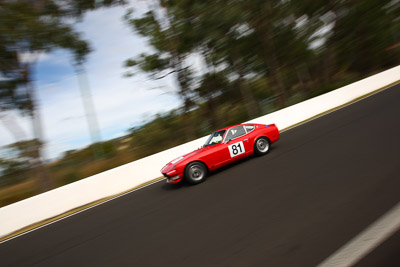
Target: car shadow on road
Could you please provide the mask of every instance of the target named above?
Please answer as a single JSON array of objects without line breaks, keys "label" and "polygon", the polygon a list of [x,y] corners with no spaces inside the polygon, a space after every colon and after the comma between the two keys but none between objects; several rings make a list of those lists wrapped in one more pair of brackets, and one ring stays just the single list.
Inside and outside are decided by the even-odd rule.
[{"label": "car shadow on road", "polygon": [[165,182],[164,183],[161,187],[161,189],[165,190],[166,191],[174,191],[180,189],[184,187],[186,187],[191,186],[184,181],[183,179],[182,181],[177,183],[178,184],[169,184]]}]

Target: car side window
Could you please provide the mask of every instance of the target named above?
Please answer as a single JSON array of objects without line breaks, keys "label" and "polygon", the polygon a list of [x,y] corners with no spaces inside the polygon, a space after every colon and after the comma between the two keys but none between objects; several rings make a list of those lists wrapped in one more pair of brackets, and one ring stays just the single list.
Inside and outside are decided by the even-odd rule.
[{"label": "car side window", "polygon": [[245,128],[247,133],[248,133],[254,130],[255,126],[253,125],[246,125],[244,126]]},{"label": "car side window", "polygon": [[227,134],[226,135],[225,140],[228,141],[232,139],[233,139],[237,138],[246,134],[246,132],[243,126],[237,126],[229,129]]}]

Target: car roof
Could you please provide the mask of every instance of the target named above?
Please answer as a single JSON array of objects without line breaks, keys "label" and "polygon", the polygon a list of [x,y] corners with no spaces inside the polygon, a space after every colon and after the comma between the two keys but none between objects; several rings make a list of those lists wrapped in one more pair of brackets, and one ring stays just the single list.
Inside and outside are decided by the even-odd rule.
[{"label": "car roof", "polygon": [[255,123],[245,123],[241,124],[238,124],[225,127],[215,131],[215,132],[229,129],[233,127],[247,125],[258,125]]}]

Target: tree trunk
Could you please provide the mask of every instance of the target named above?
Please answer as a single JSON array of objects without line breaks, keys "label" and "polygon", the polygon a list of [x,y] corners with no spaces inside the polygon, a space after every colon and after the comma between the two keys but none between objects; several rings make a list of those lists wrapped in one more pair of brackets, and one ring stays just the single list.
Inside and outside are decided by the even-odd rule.
[{"label": "tree trunk", "polygon": [[[192,140],[193,137],[195,136],[193,127],[192,122],[192,117],[190,111],[189,112],[190,108],[187,104],[184,104],[184,115],[183,113],[184,121],[184,127],[185,141]],[[185,102],[189,100],[184,100]]]},{"label": "tree trunk", "polygon": [[35,152],[34,150],[35,158],[33,164],[39,178],[40,183],[39,187],[41,192],[45,192],[54,188],[54,184],[50,177],[47,167],[43,163],[43,150],[44,146],[43,137],[43,128],[40,115],[38,111],[38,107],[33,83],[32,83],[30,74],[31,66],[28,64],[26,64],[25,69],[26,80],[27,82],[26,86],[27,94],[31,102],[31,106],[30,115],[31,119],[34,138],[38,141],[35,147]]},{"label": "tree trunk", "polygon": [[283,80],[280,73],[280,64],[278,63],[278,59],[277,59],[273,48],[272,40],[264,40],[264,47],[267,47],[268,50],[272,52],[270,56],[267,56],[264,52],[265,56],[265,60],[269,66],[268,71],[270,77],[271,77],[273,84],[275,87],[276,94],[277,98],[277,104],[279,108],[281,108],[285,107],[287,96],[286,88],[285,88]]},{"label": "tree trunk", "polygon": [[211,98],[212,99],[208,99],[207,104],[206,115],[209,119],[211,125],[213,129],[216,129],[220,127],[221,126],[220,122],[221,123],[217,114],[215,106],[216,106],[215,100]]},{"label": "tree trunk", "polygon": [[244,79],[241,73],[240,74],[238,84],[243,101],[244,99],[244,104],[247,112],[250,119],[255,118],[259,114],[259,110],[258,105],[254,98],[253,93],[250,88],[248,88],[246,84],[243,83]]},{"label": "tree trunk", "polygon": [[[249,22],[256,33],[263,47],[263,56],[268,68],[266,75],[270,77],[272,81],[277,98],[277,104],[279,108],[283,108],[286,104],[287,94],[285,86],[280,71],[282,67],[277,56],[275,46],[271,29],[273,22],[267,19],[265,20],[260,20],[259,18],[255,18],[249,21]],[[271,4],[267,1],[264,7],[265,14],[265,18],[268,18],[272,16],[272,9]]]}]

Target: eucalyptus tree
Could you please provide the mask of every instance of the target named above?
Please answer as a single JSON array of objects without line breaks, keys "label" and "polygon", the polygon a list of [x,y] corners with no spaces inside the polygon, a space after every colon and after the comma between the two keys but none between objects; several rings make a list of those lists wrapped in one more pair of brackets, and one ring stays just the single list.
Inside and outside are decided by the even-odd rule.
[{"label": "eucalyptus tree", "polygon": [[210,73],[206,73],[201,76],[201,80],[200,84],[196,89],[196,90],[200,97],[205,100],[205,116],[209,121],[213,129],[216,129],[224,126],[224,114],[220,115],[219,110],[221,105],[221,101],[220,97],[229,90],[227,89],[230,85],[223,72],[214,72]]},{"label": "eucalyptus tree", "polygon": [[276,91],[279,107],[284,107],[287,97],[287,92],[282,72],[283,64],[278,56],[278,48],[276,44],[276,29],[277,21],[281,19],[282,12],[281,11],[282,1],[277,0],[271,1],[253,0],[255,1],[241,1],[241,8],[248,24],[256,36],[261,49],[258,50],[266,68],[267,75],[272,80],[272,84]]},{"label": "eucalyptus tree", "polygon": [[335,27],[337,55],[338,64],[345,67],[350,71],[359,73],[363,76],[367,75],[380,69],[386,68],[400,63],[400,54],[398,49],[396,54],[390,52],[396,52],[386,50],[393,44],[400,41],[400,36],[398,33],[400,22],[400,1],[378,0],[370,0],[368,1],[358,1],[338,2],[339,9],[336,20]]},{"label": "eucalyptus tree", "polygon": [[352,72],[358,75],[364,76],[372,72],[398,64],[400,59],[400,49],[387,49],[400,40],[399,30],[400,26],[399,13],[400,15],[400,2],[389,0],[352,1],[332,0],[327,2],[321,1],[306,0],[301,2],[291,0],[290,3],[293,11],[299,16],[303,16],[304,20],[309,25],[317,26],[318,30],[315,28],[308,32],[309,37],[316,37],[318,32],[325,32],[320,37],[320,45],[318,48],[318,53],[323,60],[317,63],[317,70],[322,71],[325,81],[330,81],[337,73]]},{"label": "eucalyptus tree", "polygon": [[42,181],[41,186],[42,191],[52,188],[51,181],[43,165],[42,152],[43,139],[42,132],[42,126],[37,108],[37,101],[33,77],[33,71],[38,58],[41,54],[46,53],[58,48],[69,50],[73,54],[75,64],[79,65],[83,63],[86,56],[91,50],[87,41],[83,40],[80,34],[74,30],[72,23],[76,19],[81,17],[86,11],[101,7],[122,4],[122,0],[89,0],[85,1],[75,0],[38,0],[34,1],[24,0],[0,1],[0,111],[17,109],[31,118],[32,122],[36,147],[35,152],[35,159],[33,164],[38,171]]},{"label": "eucalyptus tree", "polygon": [[[399,57],[398,49],[384,49],[396,43],[396,31],[399,27],[398,11],[399,2],[390,0],[352,1],[333,0],[329,1],[259,0],[159,0],[157,5],[139,19],[129,17],[128,21],[139,34],[148,38],[154,52],[149,54],[144,54],[133,60],[125,61],[128,67],[137,66],[140,70],[150,73],[156,80],[174,72],[180,85],[179,95],[191,104],[196,92],[208,100],[217,100],[222,90],[215,85],[220,83],[212,80],[223,75],[228,83],[225,91],[238,87],[249,117],[254,117],[258,112],[257,102],[248,86],[248,81],[257,77],[268,81],[268,86],[274,90],[278,107],[283,107],[288,104],[287,99],[293,93],[293,89],[299,88],[309,95],[312,88],[329,82],[340,72],[355,72],[363,75],[376,69],[397,64]],[[201,55],[204,63],[202,70],[189,68],[188,59],[192,54]]]},{"label": "eucalyptus tree", "polygon": [[196,105],[194,100],[195,94],[193,83],[193,70],[188,61],[192,47],[190,40],[185,39],[188,30],[180,15],[180,11],[176,6],[173,1],[167,1],[161,0],[155,2],[155,6],[137,19],[134,14],[133,10],[129,10],[125,16],[125,19],[135,32],[146,38],[153,51],[150,53],[143,53],[138,56],[125,61],[125,67],[130,68],[130,72],[126,76],[132,76],[135,72],[135,67],[144,72],[148,73],[150,77],[157,80],[165,77],[171,75],[175,78],[178,86],[177,95],[182,99],[184,110],[184,115],[186,119],[185,131],[187,139],[193,137],[193,130],[191,126],[190,115],[190,110]]},{"label": "eucalyptus tree", "polygon": [[206,104],[213,107],[208,109],[207,113],[213,118],[212,124],[216,124],[216,121],[220,121],[216,103],[221,103],[221,96],[229,96],[228,98],[224,98],[225,102],[232,99],[233,94],[225,94],[233,88],[240,88],[241,95],[249,117],[253,117],[257,115],[257,104],[254,100],[252,93],[245,84],[244,76],[251,72],[249,52],[252,49],[251,44],[246,38],[246,34],[242,34],[236,29],[244,26],[244,22],[242,18],[242,13],[237,5],[226,5],[226,1],[217,0],[213,1],[208,0],[204,1],[197,0],[191,1],[184,0],[182,1],[168,1],[173,6],[176,14],[175,18],[179,23],[181,29],[180,38],[190,52],[201,58],[202,65],[200,70],[194,73],[194,79],[198,85],[196,90],[201,98],[211,102]]},{"label": "eucalyptus tree", "polygon": [[[258,106],[247,83],[249,77],[260,77],[264,76],[268,78],[277,98],[277,103],[280,108],[285,105],[288,94],[287,90],[290,85],[287,78],[293,75],[293,70],[297,68],[300,82],[312,78],[302,73],[309,74],[308,69],[305,63],[313,53],[307,47],[307,36],[297,29],[297,19],[291,7],[287,1],[253,1],[231,0],[219,0],[217,1],[191,1],[202,3],[205,7],[203,11],[193,12],[197,15],[191,19],[194,33],[201,36],[196,41],[196,46],[202,49],[205,58],[211,70],[216,67],[224,69],[230,79],[240,90],[249,117],[253,117],[258,114]],[[198,8],[201,4],[196,4],[193,8]]]},{"label": "eucalyptus tree", "polygon": [[14,184],[25,180],[29,177],[28,173],[32,170],[32,161],[36,160],[37,154],[37,147],[41,145],[36,143],[41,142],[33,138],[33,140],[29,140],[19,141],[5,146],[3,149],[6,150],[8,155],[12,155],[5,158],[0,158],[0,168],[2,176],[0,186],[5,185]]},{"label": "eucalyptus tree", "polygon": [[225,74],[231,85],[227,89],[232,88],[236,88],[240,91],[241,99],[243,104],[247,112],[248,117],[251,118],[258,116],[258,106],[255,100],[252,92],[246,82],[246,76],[254,74],[255,67],[259,62],[254,53],[254,35],[252,29],[249,28],[242,11],[241,6],[234,2],[227,5],[226,1],[205,1],[207,5],[205,12],[197,12],[200,14],[196,18],[193,29],[197,32],[206,32],[197,40],[198,47],[202,48],[204,59],[208,66],[209,72],[212,73],[216,70],[223,69]]}]

